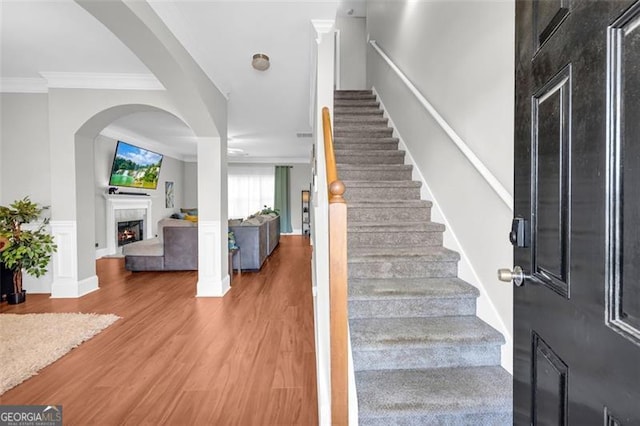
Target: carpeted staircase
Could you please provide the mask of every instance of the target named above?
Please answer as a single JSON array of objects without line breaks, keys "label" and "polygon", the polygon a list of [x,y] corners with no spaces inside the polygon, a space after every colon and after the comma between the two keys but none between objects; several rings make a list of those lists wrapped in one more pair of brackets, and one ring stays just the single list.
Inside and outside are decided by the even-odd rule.
[{"label": "carpeted staircase", "polygon": [[456,277],[459,254],[442,246],[443,225],[430,221],[431,203],[420,199],[420,183],[411,180],[412,166],[404,164],[404,152],[398,150],[398,143],[372,91],[336,91],[334,101],[334,141],[340,178],[345,182],[348,205],[349,301],[350,326],[358,396],[360,425],[512,425],[512,378],[500,365],[500,346],[505,342],[502,335],[475,316],[475,305],[479,290]]}]

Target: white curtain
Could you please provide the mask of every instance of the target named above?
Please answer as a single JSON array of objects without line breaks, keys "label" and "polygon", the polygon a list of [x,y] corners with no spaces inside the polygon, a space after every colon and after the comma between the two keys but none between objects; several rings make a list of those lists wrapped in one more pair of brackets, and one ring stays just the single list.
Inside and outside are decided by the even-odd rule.
[{"label": "white curtain", "polygon": [[265,205],[273,208],[275,180],[273,166],[240,166],[228,165],[228,216],[230,219],[246,217],[263,209]]}]

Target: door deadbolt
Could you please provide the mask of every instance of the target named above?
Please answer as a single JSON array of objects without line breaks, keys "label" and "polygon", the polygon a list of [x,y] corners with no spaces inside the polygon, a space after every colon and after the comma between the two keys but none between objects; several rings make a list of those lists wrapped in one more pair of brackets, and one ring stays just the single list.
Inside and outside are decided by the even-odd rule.
[{"label": "door deadbolt", "polygon": [[514,247],[524,248],[528,246],[527,235],[527,222],[524,218],[520,217],[515,217],[512,221],[512,225],[511,230],[509,234],[509,240]]},{"label": "door deadbolt", "polygon": [[521,267],[516,265],[512,271],[508,269],[498,269],[498,280],[506,282],[513,282],[517,286],[522,286],[525,278],[525,274]]}]

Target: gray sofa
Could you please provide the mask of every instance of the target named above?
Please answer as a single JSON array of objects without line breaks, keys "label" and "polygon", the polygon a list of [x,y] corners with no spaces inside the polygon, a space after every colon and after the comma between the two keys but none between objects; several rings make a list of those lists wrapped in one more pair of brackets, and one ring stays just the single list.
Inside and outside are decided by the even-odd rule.
[{"label": "gray sofa", "polygon": [[233,261],[233,268],[245,270],[259,270],[266,259],[278,245],[280,237],[280,216],[274,217],[259,217],[254,220],[248,220],[236,225],[229,224],[229,231],[234,232],[236,244],[240,249],[240,256],[234,256]]},{"label": "gray sofa", "polygon": [[198,229],[196,224],[185,220],[166,218],[158,221],[158,237],[137,242],[123,246],[123,253],[125,257],[125,268],[130,271],[198,270]]}]

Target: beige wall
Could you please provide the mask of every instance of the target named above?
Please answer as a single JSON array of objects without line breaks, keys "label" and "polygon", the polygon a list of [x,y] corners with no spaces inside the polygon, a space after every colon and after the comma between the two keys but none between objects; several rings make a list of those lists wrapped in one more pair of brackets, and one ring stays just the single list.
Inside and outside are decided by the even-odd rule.
[{"label": "beige wall", "polygon": [[361,17],[338,17],[336,20],[336,28],[339,33],[339,38],[340,42],[339,47],[339,84],[338,89],[347,90],[362,90],[367,88],[366,75],[366,51],[367,47],[366,34],[366,19]]},{"label": "beige wall", "polygon": [[[0,204],[5,205],[28,195],[33,201],[47,205],[51,204],[50,188],[51,184],[51,173],[49,160],[50,146],[49,148],[48,103],[47,94],[13,94],[5,93],[0,95],[0,150],[2,154],[0,158]],[[54,183],[63,186],[66,182],[60,181]]]}]

